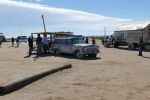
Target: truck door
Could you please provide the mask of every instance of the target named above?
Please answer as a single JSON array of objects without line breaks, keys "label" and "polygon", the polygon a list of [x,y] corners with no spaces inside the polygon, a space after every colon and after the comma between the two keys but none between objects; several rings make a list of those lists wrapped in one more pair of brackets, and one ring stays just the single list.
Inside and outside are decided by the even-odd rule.
[{"label": "truck door", "polygon": [[61,53],[65,53],[66,51],[66,40],[64,39],[62,39],[60,44],[59,45],[59,49]]},{"label": "truck door", "polygon": [[71,54],[74,53],[73,50],[73,43],[72,39],[67,39],[66,43],[67,41],[65,48],[65,53]]}]

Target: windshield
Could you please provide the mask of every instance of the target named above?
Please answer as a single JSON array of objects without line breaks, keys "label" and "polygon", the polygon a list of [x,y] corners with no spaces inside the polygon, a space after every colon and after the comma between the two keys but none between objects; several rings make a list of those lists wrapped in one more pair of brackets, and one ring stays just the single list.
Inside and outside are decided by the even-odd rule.
[{"label": "windshield", "polygon": [[77,39],[73,39],[73,44],[86,44],[86,43],[83,39],[79,38],[75,38]]},{"label": "windshield", "polygon": [[25,36],[20,36],[17,38],[22,39],[27,39],[27,37]]}]

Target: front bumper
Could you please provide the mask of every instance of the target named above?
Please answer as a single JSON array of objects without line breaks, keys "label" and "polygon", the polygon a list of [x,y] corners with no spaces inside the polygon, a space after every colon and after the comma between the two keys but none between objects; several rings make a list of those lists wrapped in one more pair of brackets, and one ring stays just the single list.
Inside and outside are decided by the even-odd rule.
[{"label": "front bumper", "polygon": [[100,52],[98,51],[82,51],[81,54],[85,55],[98,54]]}]

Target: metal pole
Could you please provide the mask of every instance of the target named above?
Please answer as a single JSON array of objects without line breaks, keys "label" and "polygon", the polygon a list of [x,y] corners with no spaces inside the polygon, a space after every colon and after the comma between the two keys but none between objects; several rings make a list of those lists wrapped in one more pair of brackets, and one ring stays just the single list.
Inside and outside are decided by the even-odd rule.
[{"label": "metal pole", "polygon": [[46,30],[44,18],[44,15],[42,13],[42,17],[44,29],[45,34],[46,34]]},{"label": "metal pole", "polygon": [[144,30],[142,28],[142,40],[143,38],[143,32]]},{"label": "metal pole", "polygon": [[106,25],[104,28],[104,35],[106,38]]}]

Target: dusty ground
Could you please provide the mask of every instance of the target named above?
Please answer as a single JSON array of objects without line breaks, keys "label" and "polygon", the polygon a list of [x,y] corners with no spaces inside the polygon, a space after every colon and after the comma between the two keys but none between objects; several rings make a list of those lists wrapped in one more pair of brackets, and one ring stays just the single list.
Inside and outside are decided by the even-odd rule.
[{"label": "dusty ground", "polygon": [[9,48],[10,44],[4,44],[2,48],[0,48],[0,85],[2,85],[14,80],[25,76],[31,74],[38,72],[39,70],[43,70],[54,67],[60,65],[71,63],[74,67],[72,69],[66,70],[46,77],[25,87],[20,90],[4,96],[0,96],[0,100],[150,100],[150,52],[144,52],[144,57],[137,56],[138,52],[136,51],[129,51],[125,49],[103,48],[101,45],[101,53],[99,54],[97,59],[89,59],[79,60],[67,55],[59,57],[50,56],[46,57],[42,57],[35,60],[35,55],[28,58],[24,58],[27,54],[27,45],[22,45],[18,48],[14,48],[10,47]]}]

